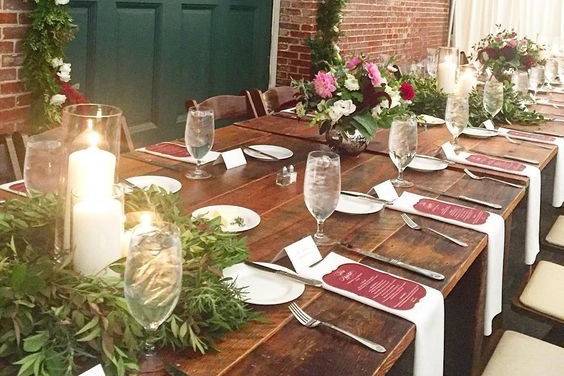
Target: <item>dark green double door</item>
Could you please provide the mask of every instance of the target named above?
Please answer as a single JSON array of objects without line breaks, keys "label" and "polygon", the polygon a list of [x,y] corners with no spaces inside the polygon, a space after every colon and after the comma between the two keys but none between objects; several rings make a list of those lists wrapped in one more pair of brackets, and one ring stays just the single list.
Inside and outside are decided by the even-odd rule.
[{"label": "dark green double door", "polygon": [[266,87],[268,82],[272,0],[95,0],[79,1],[70,2],[74,19],[79,28],[77,36],[68,49],[67,60],[72,63],[73,84],[78,82],[90,100],[119,106],[124,110],[136,139],[142,142],[157,136],[178,135],[182,125],[175,125],[184,112],[184,100],[188,98],[200,99],[219,94],[236,93],[245,88]]}]

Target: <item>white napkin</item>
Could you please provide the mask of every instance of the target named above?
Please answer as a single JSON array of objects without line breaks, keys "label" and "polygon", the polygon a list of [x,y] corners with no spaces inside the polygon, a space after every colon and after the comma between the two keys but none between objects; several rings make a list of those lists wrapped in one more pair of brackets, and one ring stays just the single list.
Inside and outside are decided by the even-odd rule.
[{"label": "white napkin", "polygon": [[0,189],[8,192],[22,196],[27,196],[27,194],[26,192],[22,192],[17,190],[11,189],[12,186],[17,185],[24,183],[24,180],[17,180],[19,181],[15,181],[7,183],[0,185]]},{"label": "white napkin", "polygon": [[[534,264],[537,255],[540,251],[540,215],[541,193],[541,177],[540,168],[520,162],[515,162],[499,158],[491,157],[475,152],[461,152],[455,153],[453,147],[450,143],[444,143],[442,148],[447,158],[452,161],[462,164],[479,167],[491,170],[529,177],[529,182],[528,199],[525,241],[525,262],[528,266]],[[471,156],[479,156],[485,159],[499,161],[507,165],[507,167],[493,166],[477,161],[471,161],[466,158]],[[513,165],[514,169],[508,167]]]},{"label": "white napkin", "polygon": [[[161,157],[188,163],[196,164],[196,159],[190,156],[186,157],[177,157],[172,155],[160,153],[155,151],[149,150],[145,148],[140,148],[135,150],[154,155]],[[215,161],[219,157],[221,153],[213,151],[209,151],[206,155],[201,161],[201,164],[206,164]]]},{"label": "white napkin", "polygon": [[[434,219],[440,221],[484,233],[488,235],[486,290],[484,316],[484,334],[487,336],[492,333],[492,322],[495,316],[502,311],[502,289],[505,223],[503,218],[496,214],[485,211],[422,196],[408,192],[404,192],[389,208],[403,212],[414,214]],[[481,221],[475,221],[476,224],[468,223],[462,221],[424,212],[415,208],[416,203],[423,205],[431,205],[434,203],[444,203],[449,205],[450,210],[448,214],[461,215],[461,210],[471,210],[464,215],[468,222],[474,222],[471,220],[481,218]],[[440,208],[439,212],[444,215],[447,213],[444,208]],[[430,201],[420,203],[420,200],[428,200]]]},{"label": "white napkin", "polygon": [[537,134],[514,130],[499,127],[497,131],[501,134],[505,134],[512,137],[512,138],[532,141],[540,143],[557,145],[558,149],[555,170],[553,193],[552,203],[553,207],[561,207],[564,203],[564,138],[552,136]]},{"label": "white napkin", "polygon": [[[408,320],[416,325],[414,372],[414,376],[443,376],[444,342],[444,299],[440,291],[361,264],[335,253],[330,253],[319,263],[303,272],[307,277],[323,280],[323,288],[365,304]],[[355,264],[401,280],[407,283],[413,283],[425,289],[425,295],[410,309],[395,309],[379,303],[372,299],[331,285],[326,282],[327,275],[334,271],[344,264]],[[377,284],[371,285],[367,284],[363,292],[372,293],[386,283],[380,280]],[[349,284],[356,278],[348,279],[351,274],[345,274],[343,284]],[[401,302],[410,300],[413,296],[409,295],[401,295]]]}]

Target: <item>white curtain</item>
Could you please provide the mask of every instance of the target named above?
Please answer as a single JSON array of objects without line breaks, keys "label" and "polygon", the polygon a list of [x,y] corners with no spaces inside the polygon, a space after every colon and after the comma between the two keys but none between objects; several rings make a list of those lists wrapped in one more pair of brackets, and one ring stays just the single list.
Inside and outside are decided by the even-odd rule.
[{"label": "white curtain", "polygon": [[488,34],[495,31],[498,24],[507,29],[514,29],[521,36],[526,36],[534,40],[547,45],[556,52],[558,50],[564,50],[564,0],[451,0],[451,3],[455,3],[454,10],[454,45],[461,50],[471,53],[471,48],[475,43]]}]

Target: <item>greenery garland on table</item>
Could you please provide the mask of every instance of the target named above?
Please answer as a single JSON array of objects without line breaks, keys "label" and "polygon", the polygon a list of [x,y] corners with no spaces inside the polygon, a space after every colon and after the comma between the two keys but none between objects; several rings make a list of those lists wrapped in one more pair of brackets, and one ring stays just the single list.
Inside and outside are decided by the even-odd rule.
[{"label": "greenery garland on table", "polygon": [[336,65],[342,62],[340,54],[340,50],[337,44],[338,39],[341,34],[339,27],[342,21],[342,11],[349,0],[322,0],[318,6],[316,19],[317,29],[316,34],[312,37],[308,38],[307,43],[311,50],[311,63],[314,74],[321,70],[328,70],[330,66]]},{"label": "greenery garland on table", "polygon": [[23,72],[27,88],[31,91],[32,98],[31,109],[31,120],[32,132],[37,133],[51,128],[61,123],[61,109],[64,104],[74,104],[86,102],[86,98],[70,82],[71,64],[64,62],[65,48],[75,38],[76,27],[73,23],[68,6],[69,0],[34,0],[35,6],[29,15],[31,24],[23,43],[24,55]]},{"label": "greenery garland on table", "polygon": [[[115,277],[86,277],[74,272],[68,261],[58,263],[51,253],[53,225],[62,208],[59,198],[52,195],[6,201],[0,214],[0,362],[11,364],[0,369],[0,375],[76,375],[80,369],[102,362],[107,375],[126,375],[138,369],[136,358],[143,345],[144,339],[142,328],[129,313],[123,294],[123,280]],[[219,220],[192,220],[190,216],[181,213],[178,196],[164,193],[155,189],[147,191],[136,190],[126,196],[126,212],[149,210],[159,214],[163,220],[174,223],[180,228],[184,259],[182,290],[178,304],[172,315],[159,329],[157,345],[161,347],[189,348],[202,353],[213,347],[214,339],[240,327],[257,316],[241,301],[241,291],[221,277],[220,270],[245,259],[247,255],[244,241],[236,235],[221,232]],[[124,259],[111,266],[114,271],[123,272]]]}]

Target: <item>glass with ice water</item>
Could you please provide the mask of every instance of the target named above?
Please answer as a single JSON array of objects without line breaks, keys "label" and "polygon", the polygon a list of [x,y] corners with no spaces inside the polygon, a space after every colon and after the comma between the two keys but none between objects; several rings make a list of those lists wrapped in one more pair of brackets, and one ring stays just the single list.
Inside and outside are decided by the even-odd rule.
[{"label": "glass with ice water", "polygon": [[188,111],[185,133],[185,142],[188,152],[196,161],[196,168],[186,174],[186,178],[197,180],[210,178],[212,175],[201,168],[202,159],[206,156],[213,146],[215,129],[214,120],[214,114],[212,110],[197,109],[193,108]]},{"label": "glass with ice water", "polygon": [[412,187],[414,184],[403,179],[403,173],[405,169],[413,159],[417,152],[418,137],[417,130],[417,120],[413,117],[409,117],[404,119],[395,119],[392,123],[389,133],[389,155],[393,163],[396,167],[398,171],[398,177],[391,182],[396,187]]},{"label": "glass with ice water", "polygon": [[448,129],[452,136],[452,144],[455,150],[459,150],[463,148],[458,143],[458,138],[467,126],[469,119],[469,105],[468,96],[464,95],[453,94],[448,96],[447,101],[445,115],[445,121]]}]

